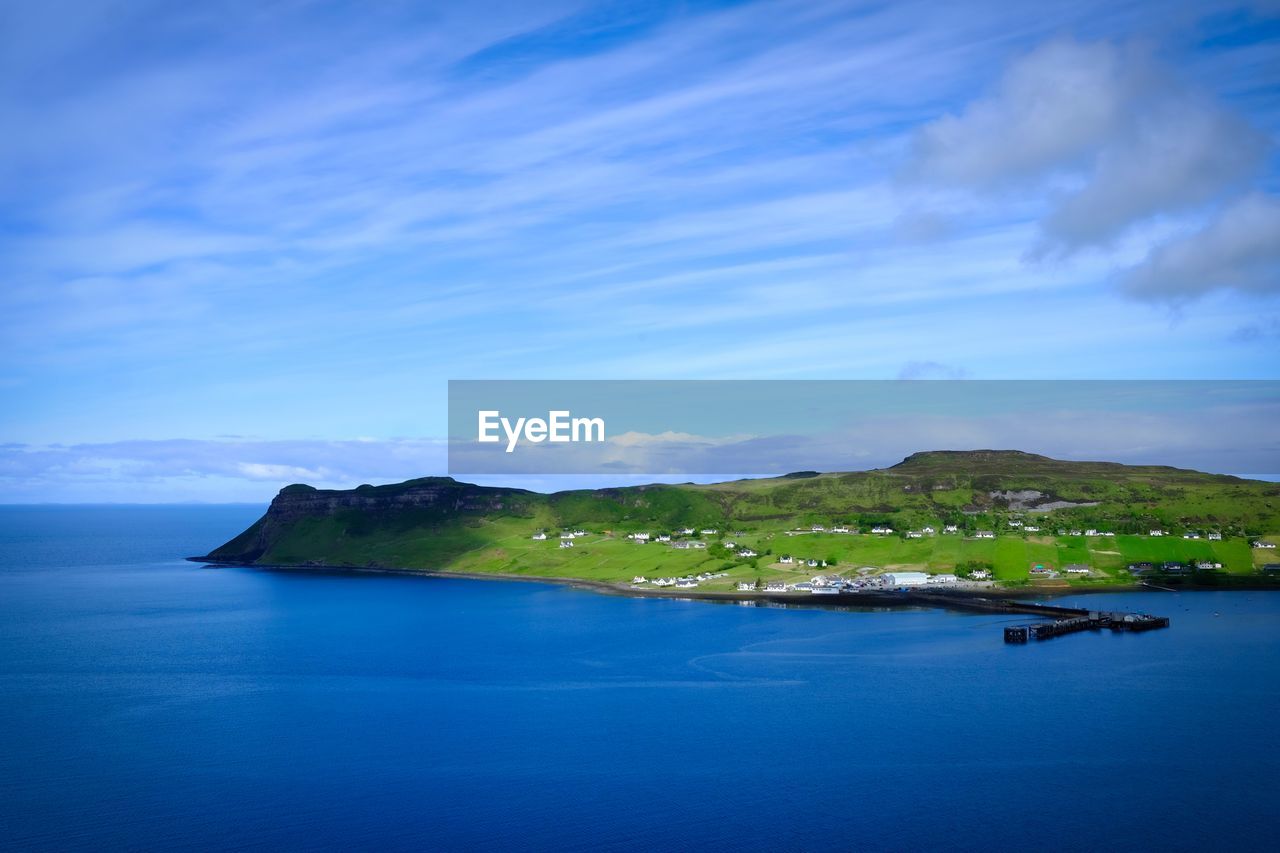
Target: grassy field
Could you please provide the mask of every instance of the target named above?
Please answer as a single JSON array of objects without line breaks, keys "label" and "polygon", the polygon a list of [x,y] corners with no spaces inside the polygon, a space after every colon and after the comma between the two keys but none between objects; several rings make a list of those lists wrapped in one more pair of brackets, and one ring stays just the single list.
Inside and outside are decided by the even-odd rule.
[{"label": "grassy field", "polygon": [[[1061,570],[1070,563],[1091,566],[1091,576],[1070,579],[1076,586],[1129,583],[1128,563],[1207,560],[1222,563],[1226,572],[1245,577],[1280,556],[1249,547],[1249,539],[1280,530],[1280,485],[1164,468],[1133,468],[1102,463],[1067,463],[1013,452],[982,452],[920,454],[883,471],[798,476],[697,486],[654,486],[543,494],[474,486],[441,477],[330,493],[299,485],[285,488],[261,521],[213,553],[213,557],[283,565],[312,564],[412,568],[625,582],[632,578],[728,572],[710,587],[727,587],[740,580],[803,579],[818,573],[899,570],[950,572],[959,567],[989,567],[997,580],[1009,584],[1028,583],[1032,566]],[[627,539],[627,532],[670,532],[685,526],[718,528],[706,550],[679,550],[657,542],[641,545]],[[812,524],[845,524],[865,530],[886,523],[899,532],[888,536],[806,532]],[[1004,496],[1029,490],[1058,508],[1036,513]],[[960,534],[903,538],[903,530],[959,524]],[[778,563],[783,554],[830,562],[827,570]],[[570,548],[559,548],[558,531],[577,528],[590,531]],[[761,554],[741,560],[720,546],[728,538]],[[1223,541],[1182,539],[1181,530],[1222,531]],[[1115,536],[1070,536],[1057,532],[1096,527],[1117,532]],[[1016,519],[1043,528],[1030,534],[1009,523]],[[971,535],[979,528],[997,531],[998,539],[980,539]],[[1148,537],[1150,527],[1169,529],[1174,536]],[[530,538],[541,529],[551,534],[544,542]]]}]

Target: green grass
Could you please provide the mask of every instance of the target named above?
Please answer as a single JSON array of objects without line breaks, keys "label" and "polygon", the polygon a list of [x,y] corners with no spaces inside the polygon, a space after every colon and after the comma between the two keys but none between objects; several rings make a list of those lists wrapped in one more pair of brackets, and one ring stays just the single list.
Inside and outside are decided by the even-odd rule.
[{"label": "green grass", "polygon": [[[1064,463],[1024,454],[919,454],[890,469],[792,479],[751,480],[705,486],[655,486],[539,494],[508,489],[482,488],[439,477],[343,492],[321,492],[306,486],[286,487],[263,519],[215,552],[215,556],[274,564],[376,566],[626,581],[635,575],[680,575],[730,568],[722,587],[740,580],[809,577],[815,570],[777,565],[780,554],[829,560],[845,574],[864,567],[951,571],[963,562],[989,563],[1001,582],[1026,582],[1031,565],[1088,564],[1105,577],[1071,581],[1080,584],[1128,582],[1127,563],[1213,559],[1241,577],[1280,559],[1275,552],[1249,549],[1248,538],[1280,529],[1280,485],[1162,468],[1132,468],[1101,463]],[[670,531],[681,526],[704,527],[746,531],[736,540],[764,555],[747,562],[699,550],[680,551],[658,543],[639,546],[625,538],[628,531]],[[819,534],[786,535],[794,527],[844,522],[864,529],[884,521],[900,531],[950,523],[1002,531],[995,541],[948,534],[910,540],[895,536]],[[1098,502],[1041,515],[1009,511],[992,492],[1033,488],[1054,499]],[[1118,530],[1116,537],[1058,537],[1053,530],[1091,527]],[[570,549],[559,549],[556,531],[581,526],[592,532]],[[1029,536],[1004,526],[1013,515],[1036,521],[1048,535]],[[1175,534],[1183,529],[1226,531],[1225,541],[1185,540]],[[1159,539],[1134,534],[1158,526],[1176,533]],[[530,535],[545,527],[553,536],[537,543]]]}]

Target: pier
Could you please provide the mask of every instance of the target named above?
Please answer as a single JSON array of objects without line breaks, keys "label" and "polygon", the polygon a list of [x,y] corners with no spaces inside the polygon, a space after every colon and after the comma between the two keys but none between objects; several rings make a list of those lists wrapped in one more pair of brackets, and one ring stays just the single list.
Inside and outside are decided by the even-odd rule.
[{"label": "pier", "polygon": [[1004,627],[1004,641],[1011,644],[1026,644],[1030,638],[1039,641],[1088,630],[1098,631],[1105,629],[1120,632],[1139,632],[1169,627],[1170,618],[1143,614],[1139,614],[1052,608],[1059,616],[1063,610],[1073,610],[1073,615],[1062,615],[1053,621],[1026,625]]}]

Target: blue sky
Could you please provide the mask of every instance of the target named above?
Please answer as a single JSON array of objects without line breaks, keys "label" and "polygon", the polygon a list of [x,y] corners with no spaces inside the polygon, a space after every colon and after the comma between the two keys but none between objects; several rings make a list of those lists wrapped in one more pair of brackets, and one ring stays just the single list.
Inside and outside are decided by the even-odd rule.
[{"label": "blue sky", "polygon": [[1280,124],[1280,11],[1274,3],[802,3],[4,3],[0,16],[0,392],[0,500],[263,500],[294,478],[338,485],[440,472],[449,378],[1280,378],[1280,191],[1275,143]]}]

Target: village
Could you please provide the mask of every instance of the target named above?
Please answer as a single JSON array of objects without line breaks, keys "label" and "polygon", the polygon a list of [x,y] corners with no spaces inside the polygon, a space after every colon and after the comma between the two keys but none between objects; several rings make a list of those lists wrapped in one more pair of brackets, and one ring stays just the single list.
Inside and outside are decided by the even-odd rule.
[{"label": "village", "polygon": [[[848,564],[842,559],[838,568],[829,557],[805,553],[804,541],[830,536],[911,542],[940,536],[978,542],[998,539],[996,529],[962,529],[957,524],[927,524],[901,531],[883,522],[863,529],[838,522],[797,527],[763,535],[737,530],[722,533],[719,527],[680,527],[669,532],[635,531],[624,533],[607,530],[592,534],[580,527],[557,532],[540,529],[530,537],[537,542],[556,542],[559,549],[574,549],[589,535],[596,541],[670,549],[671,553],[701,552],[726,561],[718,567],[698,566],[699,571],[632,575],[629,584],[632,589],[691,590],[708,584],[712,589],[758,594],[834,595],[916,589],[982,590],[992,588],[1007,578],[997,577],[990,566],[975,563],[949,570],[923,571],[927,566],[890,564],[878,565]],[[1114,580],[1114,576],[1087,562],[1070,562],[1056,566],[1049,562],[1029,560],[1024,577],[1032,583],[1059,583]],[[1186,560],[1133,560],[1118,569],[1132,579],[1224,571],[1221,559],[1199,558]],[[1015,518],[1003,520],[1001,536],[1081,537],[1092,540],[1114,541],[1117,532],[1096,527],[1065,527],[1042,533],[1042,525]],[[1143,539],[1160,540],[1173,535],[1187,541],[1223,542],[1222,531],[1188,530],[1174,535],[1162,528],[1150,528]],[[760,543],[794,538],[796,547],[777,555]],[[1256,538],[1249,541],[1250,547],[1259,551],[1275,549],[1273,542]],[[1266,564],[1256,569],[1266,575],[1280,573],[1280,566]],[[757,576],[743,578],[744,571]]]}]

